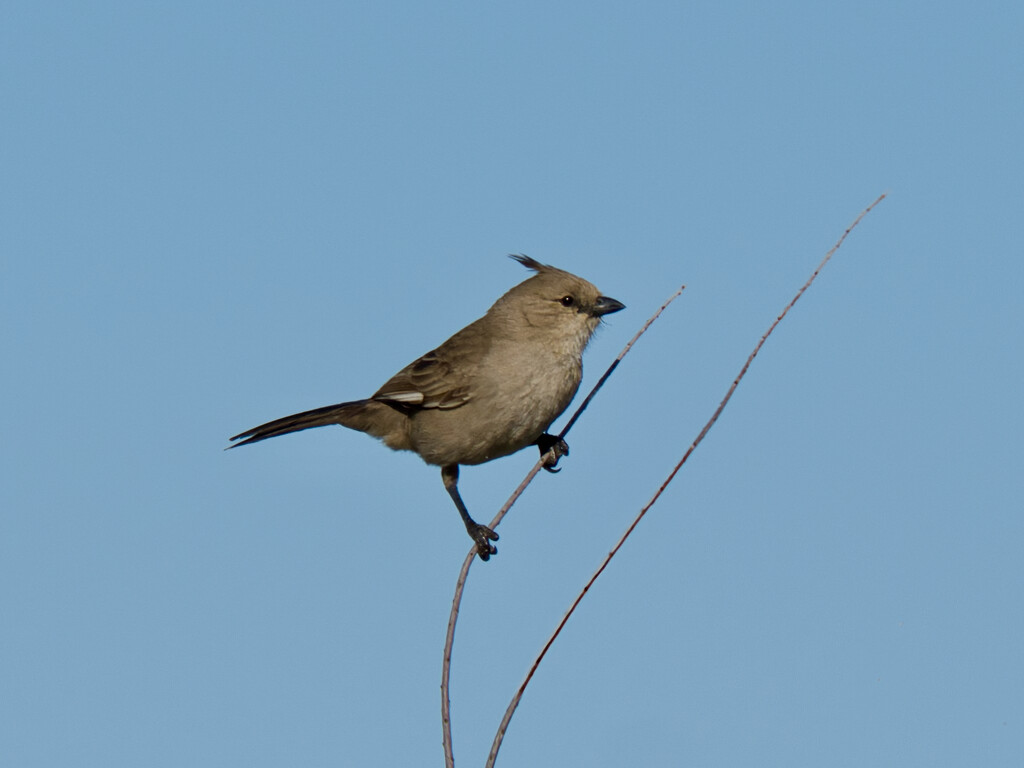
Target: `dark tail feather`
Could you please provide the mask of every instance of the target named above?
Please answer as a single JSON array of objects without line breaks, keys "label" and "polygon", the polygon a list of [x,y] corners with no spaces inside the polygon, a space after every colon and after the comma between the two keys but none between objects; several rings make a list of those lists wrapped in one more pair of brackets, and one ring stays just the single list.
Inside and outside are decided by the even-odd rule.
[{"label": "dark tail feather", "polygon": [[345,424],[346,416],[352,417],[353,413],[362,411],[368,401],[364,400],[338,404],[323,407],[277,419],[244,432],[230,438],[231,441],[242,440],[229,447],[233,448],[289,433],[332,424]]}]

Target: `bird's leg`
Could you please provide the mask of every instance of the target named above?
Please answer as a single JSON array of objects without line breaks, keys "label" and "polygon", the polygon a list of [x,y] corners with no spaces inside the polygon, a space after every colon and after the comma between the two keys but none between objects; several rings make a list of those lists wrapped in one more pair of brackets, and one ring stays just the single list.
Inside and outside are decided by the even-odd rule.
[{"label": "bird's leg", "polygon": [[569,448],[566,442],[557,436],[546,433],[543,433],[534,443],[539,447],[541,458],[544,461],[543,468],[548,471],[553,473],[561,471],[555,468],[560,458],[569,455]]},{"label": "bird's leg", "polygon": [[488,527],[475,522],[470,516],[457,488],[459,473],[459,468],[457,464],[443,466],[441,472],[444,485],[456,506],[462,518],[468,533],[475,543],[477,548],[477,554],[482,560],[487,561],[491,555],[497,553],[497,549],[489,542],[499,540],[498,534]]}]

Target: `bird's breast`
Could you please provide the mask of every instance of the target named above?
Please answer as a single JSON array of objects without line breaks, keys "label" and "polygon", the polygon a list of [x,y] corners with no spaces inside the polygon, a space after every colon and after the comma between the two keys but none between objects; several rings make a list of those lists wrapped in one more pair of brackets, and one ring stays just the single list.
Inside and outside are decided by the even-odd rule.
[{"label": "bird's breast", "polygon": [[533,443],[569,405],[578,389],[582,371],[579,357],[555,354],[549,350],[536,350],[529,354],[515,356],[513,365],[503,365],[485,372],[483,378],[487,381],[480,389],[491,393],[484,399],[484,407],[490,407],[494,415],[492,423],[504,438],[506,455]]}]

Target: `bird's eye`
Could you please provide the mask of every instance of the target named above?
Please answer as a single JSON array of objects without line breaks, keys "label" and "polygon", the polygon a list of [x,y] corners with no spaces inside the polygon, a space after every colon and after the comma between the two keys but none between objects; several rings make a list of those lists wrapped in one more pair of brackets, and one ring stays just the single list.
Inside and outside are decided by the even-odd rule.
[{"label": "bird's eye", "polygon": [[561,305],[565,307],[572,307],[575,303],[574,297],[570,295],[565,295],[560,300]]}]

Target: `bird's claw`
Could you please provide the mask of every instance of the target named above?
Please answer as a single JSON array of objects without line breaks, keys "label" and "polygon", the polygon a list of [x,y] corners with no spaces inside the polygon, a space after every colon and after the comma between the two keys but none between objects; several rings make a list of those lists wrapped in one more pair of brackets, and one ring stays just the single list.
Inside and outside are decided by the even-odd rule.
[{"label": "bird's claw", "polygon": [[475,522],[475,528],[468,531],[476,545],[477,553],[481,560],[488,561],[491,555],[497,554],[497,548],[489,542],[499,540],[499,534],[488,527]]},{"label": "bird's claw", "polygon": [[557,436],[545,433],[535,442],[540,451],[543,469],[552,473],[556,473],[560,471],[556,466],[561,457],[569,455],[569,448],[566,442]]}]

